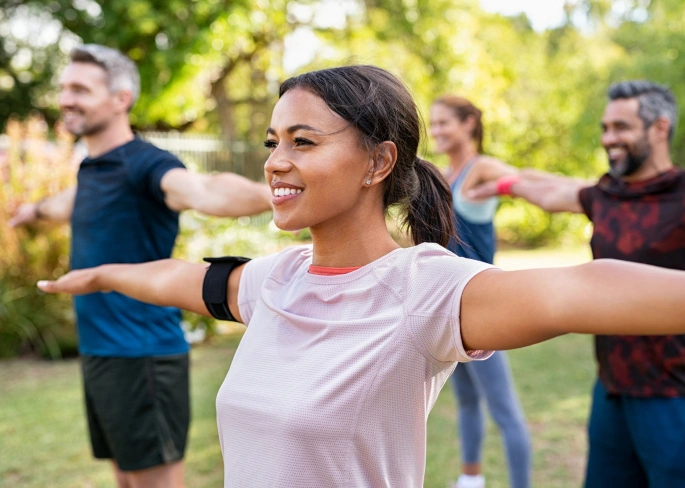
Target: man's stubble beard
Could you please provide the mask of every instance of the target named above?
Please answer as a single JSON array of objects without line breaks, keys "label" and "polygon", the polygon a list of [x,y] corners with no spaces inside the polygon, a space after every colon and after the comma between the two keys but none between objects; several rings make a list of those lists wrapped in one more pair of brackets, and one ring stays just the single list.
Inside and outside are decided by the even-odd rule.
[{"label": "man's stubble beard", "polygon": [[610,168],[609,172],[612,177],[619,178],[632,175],[640,169],[644,163],[651,155],[652,149],[645,134],[632,148],[626,145],[622,146],[626,149],[626,155],[623,160],[615,164],[610,163]]},{"label": "man's stubble beard", "polygon": [[[90,123],[85,119],[78,127],[72,130],[68,126],[68,124],[65,124],[65,127],[69,133],[76,137],[89,136],[93,136],[105,130],[108,126],[110,122],[106,120],[100,121],[94,123]],[[78,110],[78,115],[84,119],[87,118],[82,110]]]}]

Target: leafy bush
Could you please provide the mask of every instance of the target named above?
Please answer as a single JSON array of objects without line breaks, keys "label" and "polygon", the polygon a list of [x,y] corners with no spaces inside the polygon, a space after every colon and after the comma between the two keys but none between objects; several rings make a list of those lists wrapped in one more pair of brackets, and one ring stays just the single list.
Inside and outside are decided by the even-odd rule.
[{"label": "leafy bush", "polygon": [[68,264],[68,226],[58,226],[40,222],[30,227],[11,229],[7,223],[16,208],[23,202],[37,200],[74,184],[76,167],[71,160],[73,144],[69,135],[58,126],[55,129],[55,142],[48,142],[48,127],[40,117],[34,116],[21,123],[15,120],[8,122],[0,153],[0,246],[3,251],[0,255],[0,358],[21,353],[35,353],[52,358],[74,353],[76,343],[70,299],[65,296],[44,296],[34,287],[37,280],[61,275],[66,271]]},{"label": "leafy bush", "polygon": [[521,199],[502,198],[501,204],[495,218],[495,224],[498,240],[505,244],[516,247],[533,249],[542,246],[571,246],[586,243],[591,233],[591,225],[585,215],[565,213],[550,214],[536,206],[528,203]]}]

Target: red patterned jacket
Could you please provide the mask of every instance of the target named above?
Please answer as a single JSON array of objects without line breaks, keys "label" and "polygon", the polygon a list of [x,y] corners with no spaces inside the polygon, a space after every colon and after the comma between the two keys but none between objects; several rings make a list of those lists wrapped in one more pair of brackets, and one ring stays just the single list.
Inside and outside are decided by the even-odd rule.
[{"label": "red patterned jacket", "polygon": [[[677,168],[651,179],[629,184],[605,174],[595,186],[582,189],[579,196],[582,207],[594,226],[591,246],[594,258],[611,258],[674,269],[685,270],[685,173]],[[685,335],[666,336],[596,336],[595,344],[600,380],[610,393],[642,397],[685,397]]]}]

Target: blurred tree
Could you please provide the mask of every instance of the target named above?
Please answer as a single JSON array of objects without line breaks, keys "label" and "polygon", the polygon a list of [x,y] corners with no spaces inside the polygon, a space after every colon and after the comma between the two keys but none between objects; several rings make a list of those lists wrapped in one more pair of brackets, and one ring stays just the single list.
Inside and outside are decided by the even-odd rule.
[{"label": "blurred tree", "polygon": [[[685,3],[678,0],[628,0],[612,6],[605,1],[592,0],[589,7],[594,7],[597,12],[596,21],[601,25],[604,32],[625,53],[621,60],[612,67],[612,82],[627,79],[649,79],[669,86],[681,104],[685,99],[685,87],[680,81],[685,75]],[[685,165],[685,132],[676,132],[673,144],[672,155],[676,164]],[[679,126],[683,126],[684,116],[681,109]],[[598,8],[603,5],[603,10]]]},{"label": "blurred tree", "polygon": [[49,120],[54,121],[57,116],[53,95],[53,75],[60,67],[63,61],[63,47],[77,38],[63,29],[59,21],[55,20],[49,8],[39,8],[21,0],[7,0],[0,3],[0,128],[4,127],[12,114],[23,117],[35,110],[40,110]]},{"label": "blurred tree", "polygon": [[[0,111],[0,125],[9,112],[26,113],[35,106],[54,117],[54,88],[52,77],[69,48],[79,41],[107,44],[120,49],[137,61],[143,78],[143,94],[131,117],[139,129],[193,129],[256,142],[262,138],[279,82],[295,69],[311,69],[352,62],[377,64],[399,75],[412,90],[425,114],[435,96],[445,92],[458,93],[471,99],[485,112],[486,151],[515,165],[535,167],[581,177],[596,178],[606,169],[606,158],[599,146],[599,123],[609,82],[629,77],[648,77],[672,86],[680,99],[685,91],[676,81],[685,64],[680,53],[685,41],[682,26],[685,7],[677,0],[567,0],[565,24],[556,29],[536,32],[525,15],[507,17],[483,12],[479,0],[255,0],[168,0],[5,0],[0,9]],[[550,217],[520,203],[506,204],[511,215],[511,239],[522,238],[532,244],[554,238],[562,227],[582,228],[584,224]],[[677,136],[674,153],[677,160],[685,156],[685,138]],[[526,225],[515,231],[515,223],[523,219]],[[429,144],[422,150],[431,157]],[[295,64],[285,61],[300,56]],[[445,159],[433,158],[440,165]]]},{"label": "blurred tree", "polygon": [[[223,136],[230,138],[249,132],[250,124],[239,128],[234,109],[240,105],[258,106],[267,103],[267,81],[283,77],[279,69],[283,37],[298,24],[288,10],[288,2],[276,0],[198,0],[190,2],[182,0],[13,0],[3,4],[0,13],[0,32],[4,34],[0,46],[0,98],[4,111],[0,112],[0,125],[4,123],[11,113],[26,114],[33,107],[53,109],[48,115],[54,118],[53,78],[69,50],[79,42],[104,44],[119,49],[136,61],[141,73],[142,95],[132,114],[132,122],[140,129],[183,129],[211,113],[210,121],[217,122]],[[50,30],[41,42],[31,30]]]},{"label": "blurred tree", "polygon": [[[346,30],[322,33],[328,44],[323,50],[326,66],[350,59],[380,65],[399,75],[411,88],[425,114],[435,97],[443,93],[455,93],[469,98],[484,111],[486,152],[518,166],[530,166],[571,175],[591,178],[598,176],[606,170],[606,159],[599,147],[599,122],[604,102],[604,94],[614,66],[624,53],[606,36],[583,33],[571,20],[578,17],[577,6],[568,6],[566,25],[542,33],[534,31],[525,15],[509,18],[483,12],[475,0],[456,3],[448,0],[406,0],[402,2],[387,0],[366,0],[363,14],[350,19]],[[567,228],[573,230],[565,236],[582,236],[587,222],[584,218],[559,215],[552,216],[522,202],[505,201],[498,218],[501,237],[508,241],[538,244],[553,241]],[[430,156],[430,146],[423,150],[438,164],[446,163],[445,158]]]}]

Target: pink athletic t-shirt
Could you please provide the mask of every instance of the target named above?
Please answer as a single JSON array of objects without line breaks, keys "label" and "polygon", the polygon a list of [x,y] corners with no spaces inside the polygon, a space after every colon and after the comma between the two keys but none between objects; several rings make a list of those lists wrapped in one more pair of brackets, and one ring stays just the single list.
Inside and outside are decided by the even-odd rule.
[{"label": "pink athletic t-shirt", "polygon": [[426,419],[442,387],[458,362],[488,358],[489,351],[465,351],[461,340],[459,318],[461,297],[464,287],[474,275],[493,266],[456,256],[434,243],[397,250],[348,274],[326,277],[309,273],[312,251],[310,246],[293,247],[268,257],[253,260],[244,267],[237,304],[247,328],[217,398],[217,419],[225,470],[225,487],[245,488],[250,487],[419,487],[423,485],[426,451]]}]

